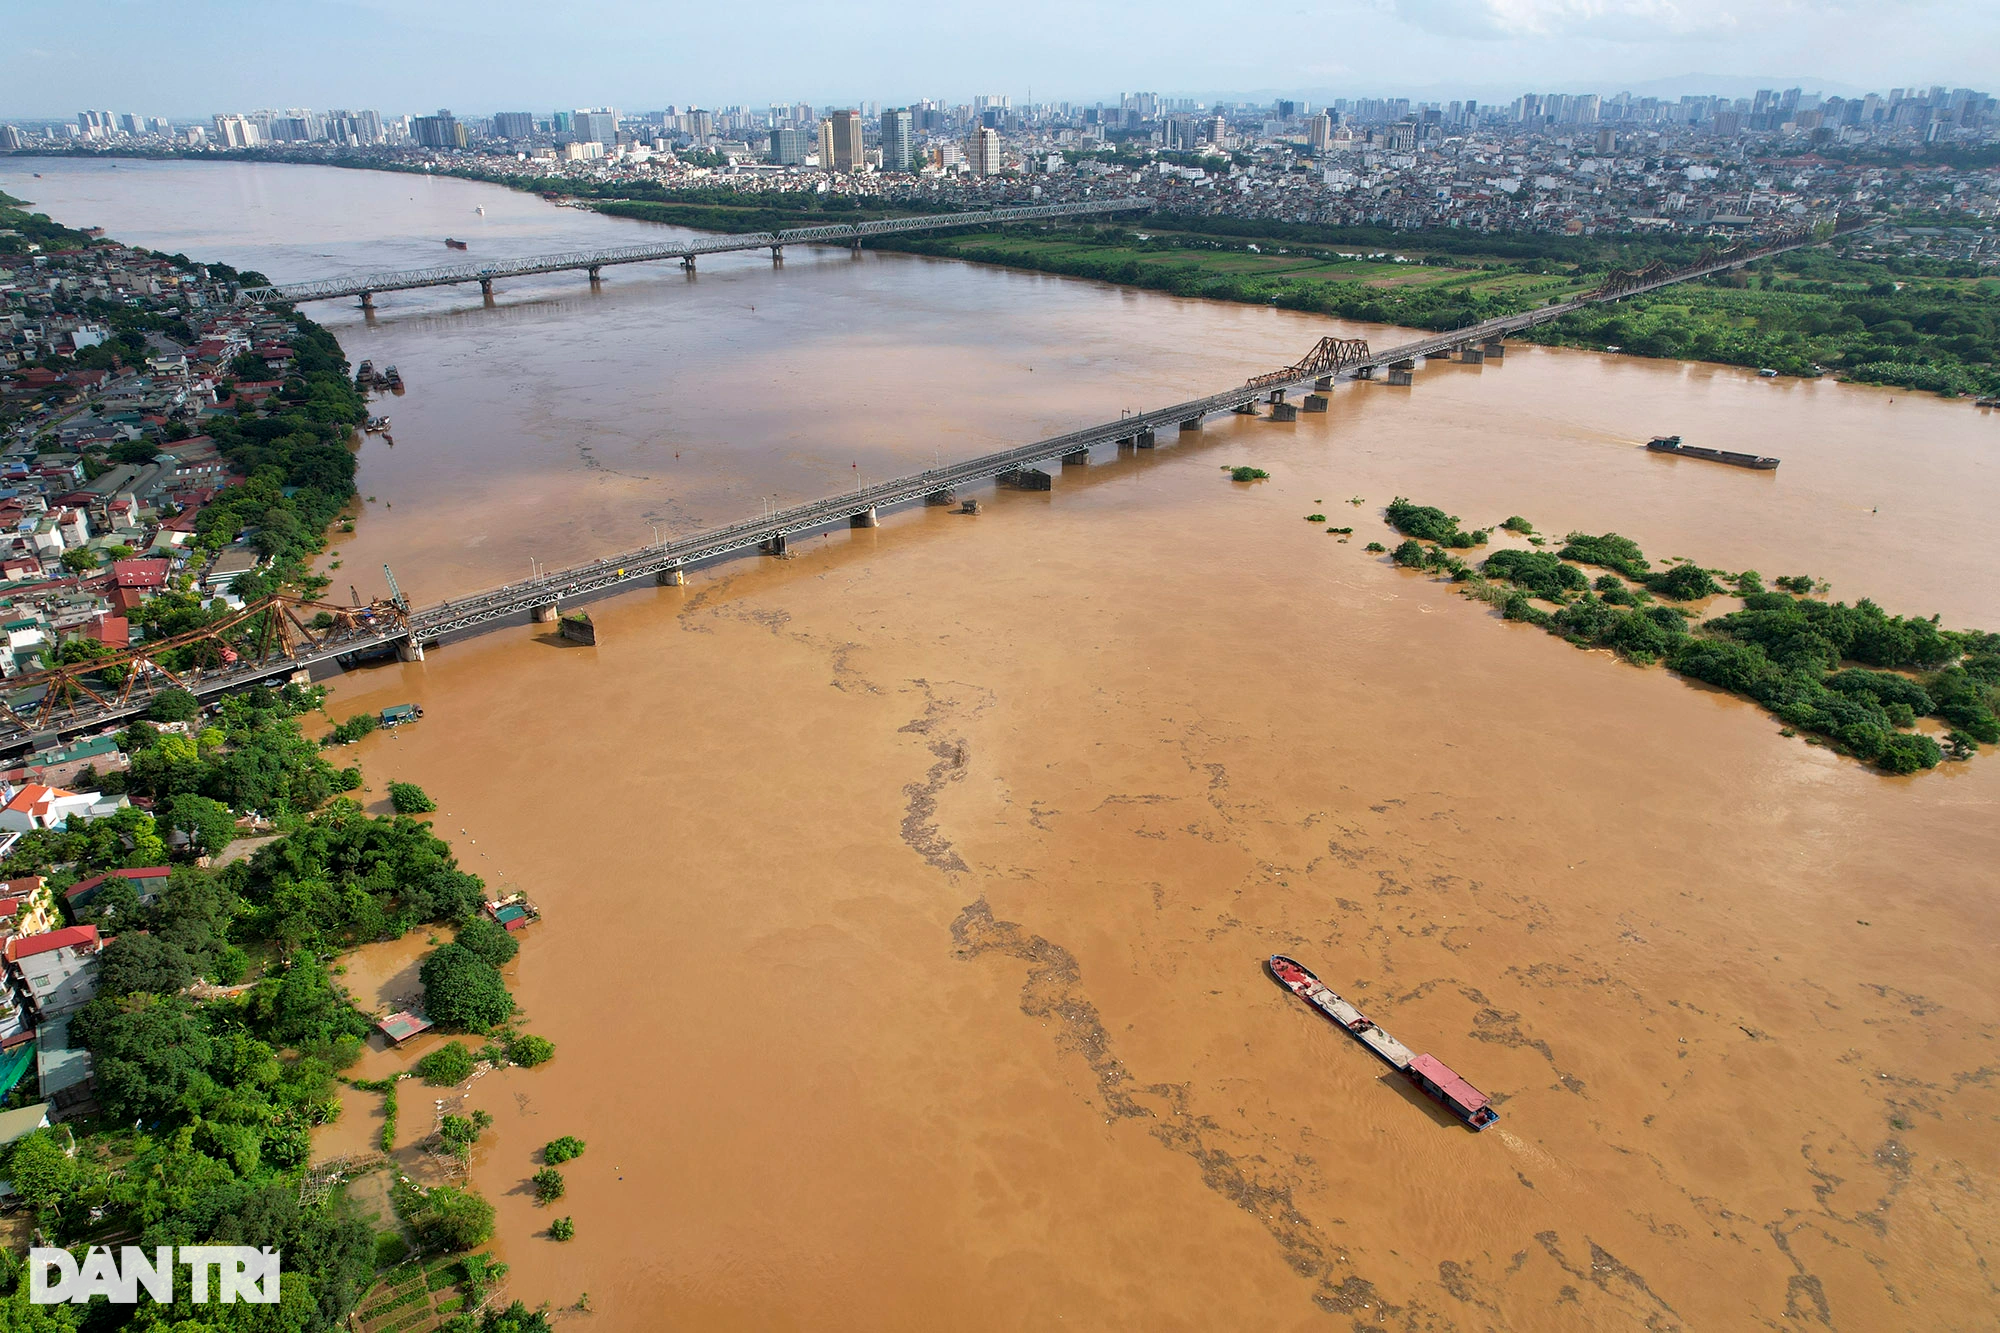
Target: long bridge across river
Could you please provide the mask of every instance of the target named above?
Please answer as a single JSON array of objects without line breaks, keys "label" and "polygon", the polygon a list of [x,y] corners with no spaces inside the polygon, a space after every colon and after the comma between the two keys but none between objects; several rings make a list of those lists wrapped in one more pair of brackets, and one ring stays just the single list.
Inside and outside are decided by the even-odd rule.
[{"label": "long bridge across river", "polygon": [[[1198,432],[1205,418],[1222,413],[1265,414],[1276,420],[1294,420],[1298,411],[1323,411],[1335,383],[1387,374],[1391,384],[1408,384],[1418,361],[1456,353],[1468,360],[1502,356],[1504,337],[1583,308],[1726,270],[1869,225],[1857,219],[1826,230],[1806,230],[1730,251],[1676,271],[1660,267],[1612,275],[1595,290],[1576,298],[1377,351],[1361,340],[1326,337],[1300,361],[1213,394],[821,499],[419,609],[400,596],[361,607],[319,605],[277,596],[181,639],[138,646],[118,655],[28,673],[10,682],[0,709],[0,754],[140,716],[163,688],[186,688],[206,699],[260,682],[392,652],[421,661],[426,647],[528,618],[554,619],[557,607],[643,579],[678,585],[692,567],[750,549],[783,555],[789,537],[844,524],[873,528],[882,509],[905,504],[950,502],[956,490],[1002,477],[1045,483],[1036,464],[1088,462],[1093,448],[1111,443],[1150,450],[1162,431]],[[201,646],[205,669],[169,672],[155,660],[171,649]],[[1297,390],[1311,390],[1300,403],[1288,397]]]},{"label": "long bridge across river", "polygon": [[257,303],[292,303],[358,296],[364,306],[371,306],[376,293],[476,282],[490,295],[495,280],[565,271],[584,270],[593,281],[607,266],[678,259],[685,268],[694,269],[697,256],[767,248],[777,260],[786,245],[860,245],[865,239],[892,234],[1150,210],[1155,202],[1148,196],[1116,198],[793,228],[772,232],[706,235],[686,240],[568,252],[505,260],[482,260],[402,271],[350,275],[246,289],[241,296]]}]

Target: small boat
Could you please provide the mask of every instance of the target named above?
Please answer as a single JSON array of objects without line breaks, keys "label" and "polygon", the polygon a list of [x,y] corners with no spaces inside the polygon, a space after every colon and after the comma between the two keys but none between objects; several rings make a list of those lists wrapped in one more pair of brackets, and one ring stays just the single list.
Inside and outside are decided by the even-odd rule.
[{"label": "small boat", "polygon": [[481,216],[485,215],[486,210],[484,209],[483,205],[476,207],[475,212]]},{"label": "small boat", "polygon": [[444,242],[447,247],[454,249],[463,251],[468,249],[468,243],[454,238],[447,237]]},{"label": "small boat", "polygon": [[1645,447],[1648,451],[1696,458],[1754,470],[1774,470],[1781,464],[1779,458],[1738,452],[1717,450],[1683,445],[1679,436],[1654,437]]},{"label": "small boat", "polygon": [[390,707],[381,711],[379,718],[380,725],[386,728],[393,728],[422,718],[425,712],[421,706],[412,704],[404,704]]},{"label": "small boat", "polygon": [[384,433],[389,429],[390,419],[384,415],[367,418],[363,428],[366,433]]},{"label": "small boat", "polygon": [[1276,979],[1467,1124],[1473,1131],[1481,1131],[1499,1118],[1488,1097],[1433,1056],[1414,1053],[1322,983],[1313,973],[1285,955],[1272,955],[1267,965]]},{"label": "small boat", "polygon": [[1757,372],[1758,376],[1762,378],[1775,378],[1779,375],[1775,369],[1767,368],[1759,368]]},{"label": "small boat", "polygon": [[403,386],[403,382],[396,365],[391,365],[386,368],[383,378],[383,382],[390,390],[400,392]]},{"label": "small boat", "polygon": [[1986,408],[2000,408],[2000,396],[1990,396],[1977,399],[1974,406]]}]

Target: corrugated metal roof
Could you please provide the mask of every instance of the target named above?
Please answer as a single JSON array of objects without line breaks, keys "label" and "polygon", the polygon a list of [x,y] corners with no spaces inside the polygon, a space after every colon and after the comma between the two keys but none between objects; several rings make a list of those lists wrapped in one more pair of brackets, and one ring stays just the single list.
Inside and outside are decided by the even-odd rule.
[{"label": "corrugated metal roof", "polygon": [[1420,1054],[1411,1059],[1409,1069],[1421,1074],[1450,1098],[1468,1112],[1475,1112],[1487,1105],[1489,1098],[1432,1055]]}]

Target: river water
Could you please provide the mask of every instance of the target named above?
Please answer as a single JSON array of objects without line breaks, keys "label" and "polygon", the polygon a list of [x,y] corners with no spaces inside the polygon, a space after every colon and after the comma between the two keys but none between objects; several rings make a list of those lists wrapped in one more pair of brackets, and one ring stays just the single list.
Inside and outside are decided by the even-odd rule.
[{"label": "river water", "polygon": [[[498,1204],[511,1293],[567,1307],[584,1291],[605,1328],[1738,1328],[1974,1328],[1995,1322],[1995,914],[2000,760],[1892,780],[1780,734],[1761,710],[1516,625],[1363,551],[1397,493],[1486,524],[1518,512],[1547,532],[1620,530],[1655,556],[1827,578],[1838,595],[1965,624],[2000,625],[2000,573],[1971,541],[2000,507],[1991,414],[1903,392],[1757,378],[1735,370],[1515,347],[1501,365],[1424,367],[1413,389],[1343,386],[1324,418],[1216,421],[1157,450],[1062,469],[1051,494],[988,494],[980,516],[920,510],[595,604],[595,650],[518,627],[338,682],[335,715],[416,700],[426,721],[357,747],[370,784],[422,782],[466,865],[545,908],[509,973],[530,1025],[559,1044],[554,1064],[479,1081],[469,1099],[497,1116],[471,1175]],[[703,261],[702,271],[612,269],[595,292],[579,276],[384,297],[378,315],[315,306],[353,357],[402,368],[393,437],[362,445],[363,519],[334,578],[377,594],[385,561],[414,598],[449,596],[691,527],[1204,392],[1303,354],[1326,321],[907,257],[826,252]],[[304,168],[0,162],[0,187],[74,224],[288,278],[443,261],[447,233],[479,255],[629,242],[659,231],[468,183]],[[1262,975],[1272,951],[1292,952],[1400,1037],[1497,1095],[1499,1125],[1468,1135]],[[590,1145],[566,1170],[577,1241],[553,1244],[526,1185],[542,1142],[569,1133]],[[1645,455],[1635,444],[1656,432],[1783,457],[1775,475]],[[419,951],[410,940],[354,964],[356,989],[391,999]],[[1345,544],[1300,519],[1317,511],[1356,532]],[[1244,487],[1218,469],[1243,461],[1273,475]],[[371,1134],[364,1107],[326,1151]]]}]

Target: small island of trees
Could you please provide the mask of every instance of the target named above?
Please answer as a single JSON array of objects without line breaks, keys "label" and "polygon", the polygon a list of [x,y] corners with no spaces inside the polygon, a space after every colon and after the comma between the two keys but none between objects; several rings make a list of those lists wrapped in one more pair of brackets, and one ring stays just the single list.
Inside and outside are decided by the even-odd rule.
[{"label": "small island of trees", "polygon": [[[1580,647],[1609,649],[1638,666],[1662,662],[1672,671],[1756,701],[1794,730],[1891,773],[1908,774],[1935,767],[1946,758],[1967,759],[1983,744],[2000,744],[2000,633],[1943,629],[1938,620],[1893,616],[1866,598],[1852,605],[1819,599],[1826,586],[1805,575],[1781,577],[1770,591],[1756,571],[1728,574],[1679,559],[1658,570],[1633,541],[1618,534],[1569,533],[1557,552],[1511,549],[1496,551],[1475,568],[1452,552],[1486,539],[1486,530],[1464,533],[1455,518],[1398,497],[1385,519],[1410,537],[1389,553],[1395,565],[1446,575],[1468,595],[1498,607],[1504,619],[1534,624]],[[1722,595],[1726,584],[1743,601],[1740,608],[1695,624],[1680,605]],[[1517,515],[1498,525],[1518,534],[1534,529]],[[1929,718],[1944,730],[1943,742],[1917,727]],[[1608,571],[1592,579],[1582,565]]]}]

